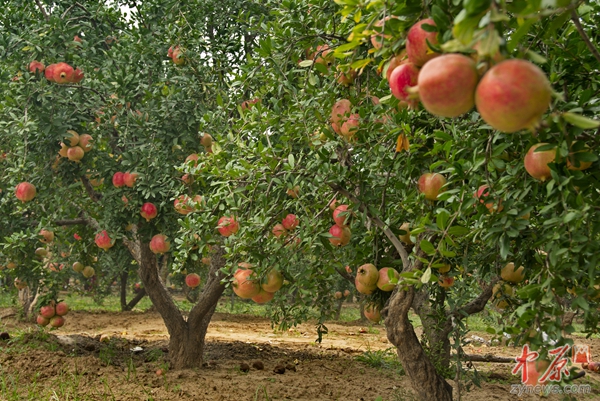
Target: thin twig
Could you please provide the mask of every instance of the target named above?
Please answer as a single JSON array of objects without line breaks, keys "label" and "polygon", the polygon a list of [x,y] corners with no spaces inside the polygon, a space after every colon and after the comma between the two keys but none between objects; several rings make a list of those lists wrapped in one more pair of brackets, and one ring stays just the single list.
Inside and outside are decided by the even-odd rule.
[{"label": "thin twig", "polygon": [[598,50],[593,44],[584,30],[580,22],[579,16],[574,8],[571,12],[571,19],[575,25],[577,30],[589,49],[596,59],[600,62],[600,53]]},{"label": "thin twig", "polygon": [[105,102],[107,102],[106,98],[100,92],[95,89],[92,88],[79,85],[61,85],[61,87],[79,88],[91,91],[95,93]]},{"label": "thin twig", "polygon": [[46,11],[43,7],[39,0],[36,0],[36,3],[38,7],[43,15],[45,20],[48,21],[49,21],[49,17]]}]

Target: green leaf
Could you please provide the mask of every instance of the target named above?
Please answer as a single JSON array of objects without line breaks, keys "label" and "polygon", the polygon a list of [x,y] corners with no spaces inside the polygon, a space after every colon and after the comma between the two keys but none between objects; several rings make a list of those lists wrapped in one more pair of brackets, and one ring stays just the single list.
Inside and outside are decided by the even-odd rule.
[{"label": "green leaf", "polygon": [[450,215],[447,211],[442,209],[437,215],[436,218],[436,223],[437,227],[441,230],[445,230],[446,226],[447,228],[447,223],[449,219]]},{"label": "green leaf", "polygon": [[466,10],[468,15],[476,15],[481,13],[485,11],[489,8],[491,4],[491,0],[464,0],[463,5],[464,9]]},{"label": "green leaf", "polygon": [[537,20],[532,18],[527,20],[512,34],[507,46],[509,53],[513,52],[518,44],[524,36],[528,33],[530,28]]},{"label": "green leaf", "polygon": [[435,254],[435,249],[433,245],[430,241],[423,239],[425,240],[421,240],[420,245],[420,247],[426,254],[431,255]]},{"label": "green leaf", "polygon": [[600,127],[600,121],[591,119],[574,113],[566,112],[562,114],[564,120],[573,125],[583,129],[591,129]]},{"label": "green leaf", "polygon": [[295,165],[295,159],[293,155],[293,154],[290,153],[288,156],[288,162],[291,168],[293,169]]},{"label": "green leaf", "polygon": [[297,64],[301,67],[309,67],[313,65],[314,63],[314,61],[312,60],[304,60]]},{"label": "green leaf", "polygon": [[465,227],[459,226],[453,226],[448,229],[448,234],[453,235],[459,236],[463,236],[469,234],[471,230]]},{"label": "green leaf", "polygon": [[428,267],[421,278],[421,282],[424,284],[428,283],[430,281],[432,272],[430,267]]}]

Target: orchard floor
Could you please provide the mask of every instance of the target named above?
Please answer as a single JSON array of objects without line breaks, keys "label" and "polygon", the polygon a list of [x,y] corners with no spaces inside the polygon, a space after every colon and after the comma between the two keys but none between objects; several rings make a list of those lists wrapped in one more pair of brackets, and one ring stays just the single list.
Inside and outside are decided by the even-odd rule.
[{"label": "orchard floor", "polygon": [[[33,325],[19,321],[12,309],[0,309],[0,332],[8,331],[12,340],[0,340],[0,400],[116,400],[120,401],[147,400],[363,400],[415,400],[406,377],[402,375],[381,325],[367,326],[359,322],[327,323],[329,331],[320,345],[315,343],[317,336],[314,325],[306,324],[284,332],[274,330],[268,320],[253,316],[216,314],[209,326],[205,356],[207,366],[203,369],[172,371],[166,369],[167,331],[159,315],[152,312],[100,313],[70,311],[64,327],[47,335]],[[540,397],[532,395],[519,397],[510,393],[511,384],[519,382],[519,378],[510,374],[514,364],[480,363],[474,364],[486,379],[481,388],[473,387],[470,392],[462,390],[461,399],[466,401],[515,400],[536,400]],[[519,350],[507,347],[489,347],[478,344],[466,347],[465,352],[515,357]],[[600,374],[589,373],[576,384],[591,384],[592,394],[575,398],[585,400],[600,400]],[[600,339],[582,339],[576,342],[592,345],[592,356],[600,357]],[[259,371],[251,365],[258,361],[262,362],[264,369]],[[250,364],[249,373],[239,370],[242,363]],[[284,373],[274,373],[275,367],[287,367]],[[551,395],[544,400],[562,400],[560,396]],[[102,334],[109,337],[109,341],[99,342]],[[167,371],[162,375],[156,375],[159,368]],[[142,351],[132,352],[137,346]]]}]

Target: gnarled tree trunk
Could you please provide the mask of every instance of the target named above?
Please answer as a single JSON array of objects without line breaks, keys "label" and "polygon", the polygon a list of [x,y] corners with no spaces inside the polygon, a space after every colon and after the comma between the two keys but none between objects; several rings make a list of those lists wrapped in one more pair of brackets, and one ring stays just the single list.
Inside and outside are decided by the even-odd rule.
[{"label": "gnarled tree trunk", "polygon": [[148,244],[138,240],[132,241],[127,239],[126,245],[139,265],[139,273],[147,293],[156,309],[162,317],[170,336],[169,347],[169,357],[172,369],[194,368],[202,366],[206,332],[217,303],[225,287],[220,282],[225,276],[220,270],[225,264],[221,247],[216,247],[211,258],[211,264],[207,282],[197,303],[190,312],[187,321],[172,299],[159,276],[159,268],[157,258],[150,250]]},{"label": "gnarled tree trunk", "polygon": [[399,359],[415,391],[422,400],[452,401],[452,388],[437,371],[431,361],[425,353],[410,321],[408,315],[415,295],[413,287],[405,291],[396,291],[392,296],[388,305],[383,312],[389,341],[396,347]]}]

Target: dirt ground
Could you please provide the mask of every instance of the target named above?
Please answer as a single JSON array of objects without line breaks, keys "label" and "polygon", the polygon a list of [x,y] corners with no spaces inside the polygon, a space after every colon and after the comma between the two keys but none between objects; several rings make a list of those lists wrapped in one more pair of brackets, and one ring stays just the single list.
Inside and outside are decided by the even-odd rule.
[{"label": "dirt ground", "polygon": [[[192,400],[394,400],[416,400],[406,377],[402,375],[381,325],[367,326],[360,323],[327,323],[329,333],[320,345],[315,343],[317,336],[314,325],[306,324],[284,332],[274,330],[268,320],[246,315],[216,314],[209,326],[205,356],[205,369],[170,371],[166,362],[168,334],[160,316],[151,312],[102,313],[70,312],[66,317],[66,325],[46,336],[33,325],[19,321],[12,309],[0,309],[0,331],[8,331],[14,340],[0,340],[0,400]],[[475,368],[487,379],[480,388],[461,391],[461,399],[466,401],[497,400],[538,400],[538,395],[519,396],[510,394],[511,384],[519,384],[519,378],[510,372],[515,363],[478,363]],[[464,349],[467,353],[515,357],[519,350],[515,348],[486,346],[477,343]],[[600,400],[600,374],[588,373],[586,377],[578,380],[576,384],[591,384],[592,394],[575,398],[585,400]],[[592,346],[592,356],[600,357],[600,340],[581,339],[577,342]],[[370,354],[381,366],[363,361]],[[247,373],[239,368],[245,362],[251,367]],[[551,395],[546,400],[562,400],[560,396]],[[256,362],[265,366],[261,371],[253,366]],[[457,385],[451,381],[457,398]],[[285,367],[284,373],[274,371]]]}]

